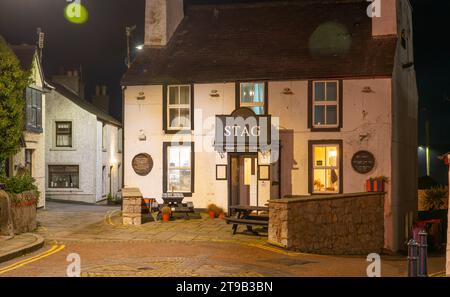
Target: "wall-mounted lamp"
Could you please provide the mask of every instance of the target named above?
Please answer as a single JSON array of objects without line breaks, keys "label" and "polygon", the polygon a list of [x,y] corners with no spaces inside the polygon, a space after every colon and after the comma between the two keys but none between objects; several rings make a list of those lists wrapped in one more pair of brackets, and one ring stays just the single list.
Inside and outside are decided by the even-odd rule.
[{"label": "wall-mounted lamp", "polygon": [[359,136],[360,142],[361,142],[369,137],[369,134],[367,133],[365,134],[360,134]]},{"label": "wall-mounted lamp", "polygon": [[364,93],[374,93],[374,92],[371,88],[370,86],[365,86],[362,91]]},{"label": "wall-mounted lamp", "polygon": [[289,88],[284,88],[282,92],[282,94],[287,95],[292,95],[294,94],[292,90]]},{"label": "wall-mounted lamp", "polygon": [[223,158],[224,160],[225,155],[224,152],[219,152],[219,154],[222,160]]},{"label": "wall-mounted lamp", "polygon": [[145,100],[146,96],[145,98],[145,93],[141,91],[141,92],[138,93],[137,100]]},{"label": "wall-mounted lamp", "polygon": [[219,90],[211,90],[210,95],[210,97],[216,98],[221,96],[220,95],[218,91]]},{"label": "wall-mounted lamp", "polygon": [[146,135],[145,135],[143,130],[140,130],[139,133],[139,138],[138,136],[139,141],[146,141]]}]

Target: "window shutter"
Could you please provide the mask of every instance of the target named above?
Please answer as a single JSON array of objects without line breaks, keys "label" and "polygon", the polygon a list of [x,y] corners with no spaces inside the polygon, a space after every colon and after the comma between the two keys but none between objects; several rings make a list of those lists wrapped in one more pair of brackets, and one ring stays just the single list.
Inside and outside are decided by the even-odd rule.
[{"label": "window shutter", "polygon": [[26,116],[26,128],[30,128],[31,126],[32,108],[32,92],[30,88],[26,88],[26,108],[25,112]]},{"label": "window shutter", "polygon": [[37,124],[36,124],[38,129],[41,129],[42,127],[42,94],[41,92],[37,92]]}]

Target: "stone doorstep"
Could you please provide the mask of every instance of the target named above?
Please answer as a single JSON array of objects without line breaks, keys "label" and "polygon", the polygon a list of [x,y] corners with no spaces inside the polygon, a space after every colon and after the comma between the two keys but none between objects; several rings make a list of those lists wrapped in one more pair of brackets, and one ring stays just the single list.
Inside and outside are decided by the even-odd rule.
[{"label": "stone doorstep", "polygon": [[[2,241],[2,245],[6,244],[11,246],[11,249],[6,252],[0,252],[0,263],[2,263],[35,251],[43,247],[44,245],[44,238],[39,235],[31,233],[26,233],[14,237],[6,241]],[[21,246],[19,242],[23,240],[23,236],[30,236],[34,237],[34,241],[30,243],[28,242],[22,245]]]}]

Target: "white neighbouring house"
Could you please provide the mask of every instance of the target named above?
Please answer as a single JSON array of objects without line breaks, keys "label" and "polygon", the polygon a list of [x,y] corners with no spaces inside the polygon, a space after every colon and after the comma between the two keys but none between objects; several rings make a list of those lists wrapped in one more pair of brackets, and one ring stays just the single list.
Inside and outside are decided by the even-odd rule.
[{"label": "white neighbouring house", "polygon": [[38,53],[37,47],[32,45],[8,45],[12,50],[20,62],[22,69],[31,73],[31,84],[27,87],[24,98],[26,100],[25,119],[25,124],[20,151],[16,154],[8,159],[6,163],[6,171],[8,176],[14,176],[20,167],[25,167],[30,172],[36,183],[40,196],[37,206],[40,208],[45,207],[45,135],[46,131],[45,122],[46,97],[51,89],[51,86],[45,81]]},{"label": "white neighbouring house", "polygon": [[[145,46],[122,79],[124,99],[124,183],[126,187],[138,187],[145,197],[161,200],[162,194],[171,191],[183,193],[198,208],[206,208],[211,202],[225,208],[238,204],[263,205],[269,200],[294,195],[307,195],[364,192],[367,178],[385,176],[391,181],[386,185],[385,214],[385,247],[394,251],[404,248],[417,208],[417,92],[414,65],[411,5],[408,0],[382,0],[381,18],[367,17],[368,2],[360,0],[339,1],[333,0],[282,2],[278,1],[244,4],[184,5],[182,0],[146,0]],[[218,147],[216,119],[222,117],[271,118],[272,128],[279,132],[278,153],[258,145],[255,150],[235,151],[226,142],[222,148]],[[149,174],[141,174],[133,165],[133,159],[145,153],[153,166]]]},{"label": "white neighbouring house", "polygon": [[109,194],[115,195],[122,189],[122,129],[121,123],[106,112],[98,108],[81,97],[83,86],[76,71],[71,71],[66,75],[53,77],[52,85],[56,88],[47,96],[46,123],[47,130],[46,139],[46,189],[47,199],[88,203],[93,204],[106,199]]}]

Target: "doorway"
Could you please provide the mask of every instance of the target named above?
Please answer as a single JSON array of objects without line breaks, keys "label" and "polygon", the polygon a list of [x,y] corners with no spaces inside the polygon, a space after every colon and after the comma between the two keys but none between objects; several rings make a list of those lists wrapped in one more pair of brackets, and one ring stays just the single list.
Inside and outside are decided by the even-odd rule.
[{"label": "doorway", "polygon": [[236,205],[256,205],[258,198],[257,166],[257,153],[233,154],[229,153],[229,166],[230,170],[229,179],[229,206]]}]

